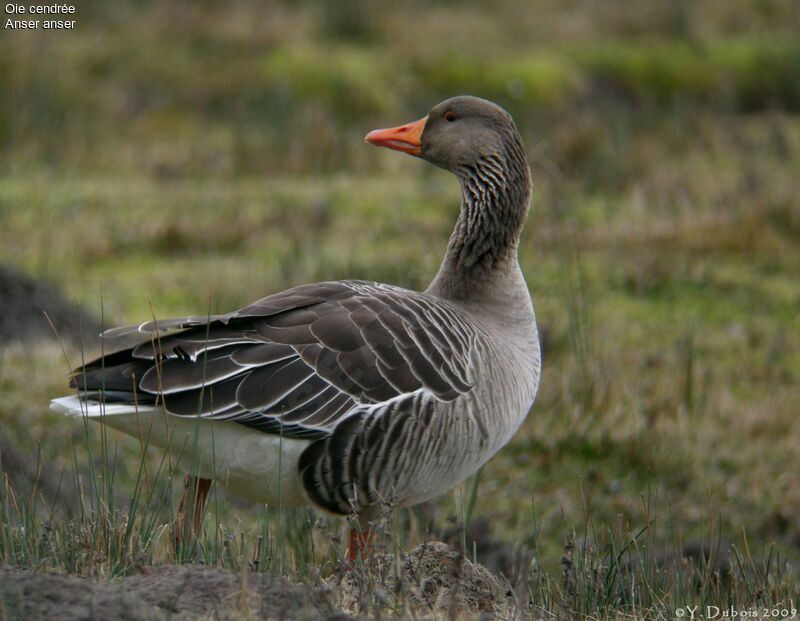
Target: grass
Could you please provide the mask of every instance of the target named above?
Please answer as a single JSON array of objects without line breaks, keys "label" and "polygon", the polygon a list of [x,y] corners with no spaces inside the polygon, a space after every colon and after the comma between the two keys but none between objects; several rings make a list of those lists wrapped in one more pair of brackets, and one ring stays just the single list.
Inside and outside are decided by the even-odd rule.
[{"label": "grass", "polygon": [[[165,563],[199,563],[226,568],[234,572],[257,571],[315,583],[320,577],[341,572],[341,525],[303,511],[263,510],[244,519],[231,512],[215,493],[203,533],[176,546],[173,541],[173,475],[180,479],[181,467],[167,468],[165,456],[140,457],[130,498],[120,502],[115,491],[117,468],[137,460],[118,457],[119,447],[104,443],[100,431],[86,427],[81,432],[80,446],[74,446],[71,475],[78,493],[70,502],[55,500],[52,506],[41,507],[36,487],[27,497],[18,493],[7,477],[0,487],[0,559],[13,565],[61,571],[107,580],[137,572],[150,565]],[[574,524],[562,513],[559,529],[564,539],[559,572],[551,568],[547,542],[532,499],[526,529],[533,535],[509,578],[520,601],[536,615],[605,618],[620,615],[653,618],[672,618],[672,611],[689,606],[747,609],[795,606],[796,579],[775,547],[753,553],[745,532],[734,542],[725,541],[719,517],[710,506],[699,549],[691,551],[685,545],[674,515],[663,516],[664,505],[648,490],[640,499],[639,511],[628,519],[619,514],[612,523],[598,521],[590,489],[597,482],[579,480],[583,514]],[[388,518],[388,531],[380,531],[376,547],[393,552],[417,539],[406,520],[395,515]],[[458,515],[467,522],[473,507],[465,507],[463,493],[458,494]],[[469,488],[471,506],[479,491],[478,477]],[[66,519],[56,508],[74,506],[75,514]],[[77,456],[82,450],[88,450],[89,473],[85,473],[85,459]],[[465,530],[460,537],[465,555],[470,555]]]},{"label": "grass", "polygon": [[[464,91],[495,98],[513,113],[525,138],[534,174],[534,200],[520,252],[545,342],[542,387],[532,413],[513,440],[473,480],[426,508],[389,517],[382,543],[390,553],[453,529],[467,559],[485,554],[464,523],[487,523],[494,548],[517,547],[509,578],[538,616],[670,618],[679,606],[796,607],[800,558],[799,433],[800,379],[800,204],[795,181],[800,145],[796,3],[790,2],[646,3],[635,13],[612,1],[568,10],[557,3],[504,0],[491,9],[478,2],[384,6],[352,1],[339,15],[318,2],[188,6],[151,3],[131,14],[119,2],[85,3],[80,35],[46,39],[19,32],[0,41],[0,256],[58,287],[110,324],[228,309],[297,283],[344,277],[367,278],[422,289],[435,271],[456,214],[458,189],[448,175],[408,158],[369,149],[360,142],[367,129],[417,118],[437,99]],[[176,551],[168,534],[184,470],[132,440],[67,421],[46,412],[48,399],[64,393],[68,366],[58,347],[47,343],[0,348],[0,423],[7,442],[28,458],[25,469],[7,469],[0,490],[0,562],[111,579],[153,564],[192,562],[285,575],[309,584],[336,574],[345,545],[343,525],[312,514],[245,505],[217,489],[200,540]],[[94,353],[66,345],[71,365]]]}]

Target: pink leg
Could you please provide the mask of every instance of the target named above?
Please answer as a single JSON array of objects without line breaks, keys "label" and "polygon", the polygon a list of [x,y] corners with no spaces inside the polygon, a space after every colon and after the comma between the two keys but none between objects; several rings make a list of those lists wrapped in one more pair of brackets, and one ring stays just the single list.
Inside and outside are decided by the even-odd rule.
[{"label": "pink leg", "polygon": [[[179,504],[176,522],[175,537],[176,545],[180,545],[188,534],[196,536],[200,531],[211,484],[211,480],[197,477],[187,474],[184,480],[184,489]],[[186,523],[187,507],[190,503],[193,508],[192,530],[188,533]]]},{"label": "pink leg", "polygon": [[349,533],[349,541],[347,553],[348,559],[354,563],[359,558],[364,559],[371,553],[372,547],[372,542],[374,538],[374,531],[369,528],[361,531],[354,528],[350,528]]}]

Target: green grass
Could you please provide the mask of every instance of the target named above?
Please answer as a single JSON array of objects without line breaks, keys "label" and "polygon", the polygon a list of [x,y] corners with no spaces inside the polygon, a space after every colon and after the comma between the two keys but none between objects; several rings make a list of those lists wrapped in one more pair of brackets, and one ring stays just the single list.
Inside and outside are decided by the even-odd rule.
[{"label": "green grass", "polygon": [[[304,282],[353,276],[422,289],[434,274],[457,212],[458,186],[448,175],[420,162],[362,145],[366,130],[417,118],[439,99],[462,91],[495,98],[513,113],[524,135],[534,173],[534,200],[520,249],[546,345],[541,389],[534,410],[513,440],[475,479],[420,512],[390,518],[382,541],[388,551],[407,547],[468,517],[490,523],[492,538],[527,551],[514,581],[541,616],[669,618],[679,605],[764,606],[798,604],[800,431],[795,421],[800,407],[800,201],[796,187],[800,148],[800,64],[796,2],[646,3],[636,12],[621,3],[596,3],[572,10],[558,3],[505,0],[492,7],[476,2],[382,6],[353,1],[335,15],[321,2],[229,6],[150,3],[130,15],[120,2],[87,3],[78,37],[3,36],[0,46],[0,258],[58,286],[109,324],[235,308],[259,296]],[[46,403],[66,390],[67,365],[58,346],[0,348],[0,423],[7,438],[41,470],[40,483],[10,471],[0,489],[0,562],[100,577],[120,576],[152,563],[203,562],[239,570],[249,566],[312,583],[335,573],[345,545],[343,525],[308,512],[286,512],[243,504],[218,489],[200,540],[176,552],[168,533],[184,472],[151,448],[143,460],[138,442],[51,415]],[[698,546],[727,559],[728,572],[714,558],[661,564]],[[66,346],[72,366],[82,358],[79,348]],[[465,530],[459,539],[470,559],[473,548]]]},{"label": "green grass", "polygon": [[[741,228],[735,211],[714,230],[721,248],[706,234],[700,250],[671,214],[637,221],[634,203],[621,200],[610,222],[591,199],[564,215],[547,209],[542,196],[535,204],[521,254],[547,340],[542,391],[532,414],[512,444],[487,465],[470,514],[491,519],[495,537],[531,546],[538,556],[533,605],[603,615],[642,607],[662,610],[665,598],[746,604],[750,591],[786,601],[792,583],[783,558],[797,559],[791,525],[798,439],[792,422],[798,401],[797,315],[793,312],[800,294],[782,233],[759,253],[729,248],[726,227]],[[39,179],[0,183],[0,204],[5,206],[4,248],[18,248],[20,264],[53,281],[73,283],[67,291],[99,313],[101,282],[103,311],[116,322],[137,321],[155,309],[160,317],[206,309],[225,310],[248,301],[247,290],[266,293],[299,282],[347,276],[375,278],[420,287],[435,268],[453,217],[457,188],[443,175],[420,181],[413,166],[399,178],[277,179],[209,183],[47,179],[52,192],[42,196]],[[73,521],[49,520],[45,505],[36,518],[27,507],[33,496],[16,496],[23,513],[8,510],[2,521],[12,531],[2,555],[9,562],[103,576],[130,572],[136,564],[199,561],[237,569],[261,549],[258,567],[301,578],[333,572],[344,548],[343,526],[301,512],[282,516],[237,503],[220,492],[200,544],[188,551],[173,551],[168,532],[183,470],[157,473],[161,457],[152,450],[147,462],[155,495],[131,492],[138,475],[139,444],[110,432],[116,458],[113,508],[104,505],[110,491],[84,489],[89,498]],[[14,434],[64,469],[66,480],[86,473],[87,446],[98,443],[98,432],[45,413],[47,399],[63,393],[67,366],[57,349],[4,350],[4,422],[37,421]],[[727,588],[714,585],[713,570],[693,567],[676,574],[652,574],[649,555],[679,555],[684,543],[719,540],[724,552],[730,544],[755,546]],[[592,547],[575,551],[574,588],[563,583],[559,561],[565,541],[589,540]],[[596,586],[597,571],[612,572],[612,559],[647,525],[648,549],[626,548],[626,574],[617,569]],[[432,513],[433,529],[442,528],[444,515],[462,516],[465,502],[457,493],[440,501]],[[659,515],[654,524],[642,511],[642,495],[653,491]],[[671,243],[652,243],[647,231],[664,226]],[[421,536],[414,530],[388,533],[409,546]],[[52,242],[33,247],[24,241],[47,234]],[[761,564],[774,546],[769,576]],[[545,179],[541,195],[560,191]],[[41,222],[60,222],[42,231]]]}]

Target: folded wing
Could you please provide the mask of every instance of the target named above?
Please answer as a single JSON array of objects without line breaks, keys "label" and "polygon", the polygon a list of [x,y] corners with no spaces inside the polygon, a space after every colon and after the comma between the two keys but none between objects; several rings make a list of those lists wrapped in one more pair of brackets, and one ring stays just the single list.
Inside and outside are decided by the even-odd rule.
[{"label": "folded wing", "polygon": [[358,407],[388,401],[419,390],[438,400],[449,401],[470,390],[469,357],[479,332],[463,313],[445,301],[395,287],[359,281],[339,281],[300,286],[268,297],[231,314],[148,322],[141,325],[110,330],[104,335],[108,341],[134,334],[147,334],[151,338],[133,347],[103,357],[75,370],[71,385],[89,396],[101,393],[107,402],[162,404],[168,412],[180,416],[199,416],[232,421],[269,433],[280,433],[288,437],[315,439],[325,437]]}]

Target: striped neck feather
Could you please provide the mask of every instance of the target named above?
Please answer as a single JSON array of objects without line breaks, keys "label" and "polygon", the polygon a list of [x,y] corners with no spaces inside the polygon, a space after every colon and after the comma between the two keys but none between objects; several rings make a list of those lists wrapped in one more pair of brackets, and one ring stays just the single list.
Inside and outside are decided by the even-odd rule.
[{"label": "striped neck feather", "polygon": [[472,298],[484,292],[490,294],[492,287],[504,282],[503,273],[517,268],[517,253],[521,231],[527,214],[531,188],[530,173],[520,141],[514,140],[507,156],[496,154],[485,156],[468,165],[460,165],[454,171],[461,183],[462,193],[461,213],[449,242],[446,254],[439,271],[428,291],[443,297],[462,299]]}]

